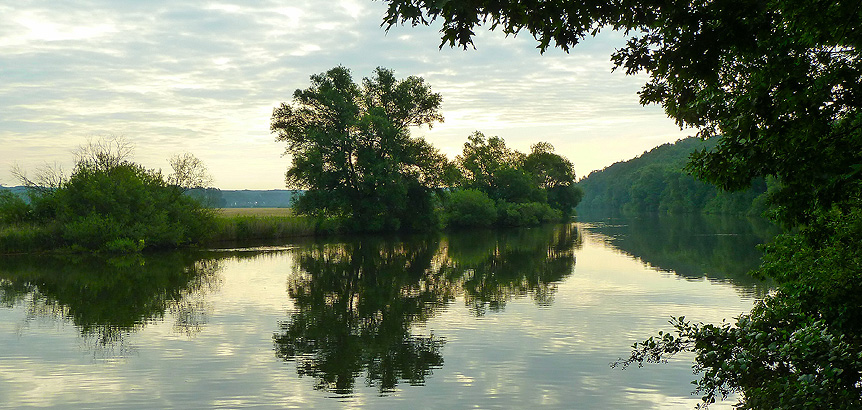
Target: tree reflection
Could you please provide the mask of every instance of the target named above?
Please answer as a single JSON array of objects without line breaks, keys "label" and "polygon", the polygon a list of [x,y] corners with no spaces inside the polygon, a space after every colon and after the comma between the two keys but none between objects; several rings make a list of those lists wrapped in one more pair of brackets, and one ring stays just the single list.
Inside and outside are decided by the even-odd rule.
[{"label": "tree reflection", "polygon": [[672,272],[683,278],[691,280],[705,279],[732,284],[741,293],[757,296],[764,296],[769,288],[767,284],[752,277],[748,272],[760,264],[761,253],[756,247],[779,233],[779,228],[765,219],[728,216],[691,214],[677,215],[648,214],[640,215],[619,215],[592,214],[578,219],[590,224],[588,231],[595,234],[611,246],[661,271]]},{"label": "tree reflection", "polygon": [[581,247],[581,238],[574,225],[561,225],[515,230],[489,231],[485,232],[475,231],[449,236],[448,258],[449,268],[448,278],[459,285],[463,293],[465,302],[476,315],[484,315],[487,310],[496,311],[502,310],[508,301],[515,297],[530,295],[538,304],[546,306],[552,303],[557,284],[573,271],[575,264],[575,250]]},{"label": "tree reflection", "polygon": [[367,238],[346,243],[312,245],[301,250],[297,258],[297,268],[288,283],[289,295],[293,300],[295,310],[274,336],[277,357],[296,363],[297,373],[315,378],[315,388],[338,394],[351,394],[359,377],[364,374],[368,386],[377,388],[381,395],[393,391],[400,382],[419,386],[433,370],[443,364],[442,349],[444,340],[431,334],[414,335],[415,327],[436,315],[461,294],[472,311],[483,315],[486,309],[499,310],[514,297],[530,295],[540,304],[552,303],[556,283],[571,273],[574,267],[574,250],[581,240],[573,225],[561,226],[504,232],[487,231],[453,234],[445,238],[427,237],[398,240]]},{"label": "tree reflection", "polygon": [[207,317],[206,305],[200,301],[200,294],[218,286],[217,260],[203,260],[191,254],[176,252],[149,256],[135,255],[107,259],[90,256],[4,256],[0,272],[0,303],[8,307],[26,305],[28,321],[46,317],[58,320],[71,320],[85,338],[93,339],[97,348],[121,344],[123,335],[141,328],[155,320],[162,319],[167,311],[176,317],[176,331],[192,334],[198,332]]},{"label": "tree reflection", "polygon": [[420,385],[433,368],[441,366],[444,361],[440,353],[443,341],[433,336],[415,336],[410,333],[412,323],[426,321],[440,307],[453,297],[454,293],[449,284],[434,273],[431,262],[438,247],[439,240],[401,242],[369,239],[343,244],[314,245],[302,251],[298,260],[298,271],[289,281],[289,294],[298,310],[281,327],[281,332],[275,336],[277,355],[286,360],[296,360],[298,374],[316,378],[316,388],[342,394],[352,393],[356,377],[365,369],[369,385],[378,387],[381,393],[393,390],[400,379]]}]

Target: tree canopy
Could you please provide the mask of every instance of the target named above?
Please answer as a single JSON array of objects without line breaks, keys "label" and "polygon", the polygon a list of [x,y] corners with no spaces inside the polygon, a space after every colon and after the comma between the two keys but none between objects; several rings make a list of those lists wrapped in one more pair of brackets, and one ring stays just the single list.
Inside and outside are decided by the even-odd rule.
[{"label": "tree canopy", "polygon": [[483,25],[515,35],[525,30],[536,39],[541,52],[554,45],[566,50],[603,29],[621,30],[628,36],[626,45],[612,54],[613,66],[629,74],[644,73],[650,77],[639,93],[642,104],[660,104],[677,125],[697,128],[699,137],[718,140],[713,148],[693,153],[687,170],[727,191],[748,188],[756,178],[773,177],[780,185],[770,197],[773,215],[787,226],[801,229],[779,237],[767,250],[759,274],[776,279],[777,291],[760,301],[750,313],[738,317],[733,325],[695,324],[681,318],[671,321],[676,330],[635,344],[631,357],[621,364],[659,362],[681,351],[694,351],[697,392],[702,393],[704,406],[735,392],[740,394],[739,408],[862,408],[862,339],[856,317],[862,308],[858,295],[862,293],[862,137],[862,2],[826,0],[716,1],[600,0],[439,1],[435,0],[386,0],[389,6],[383,25],[442,23],[442,45],[470,47],[476,28]]},{"label": "tree canopy", "polygon": [[615,163],[601,170],[594,171],[577,183],[585,192],[584,198],[578,209],[582,211],[596,210],[632,213],[654,212],[678,214],[683,213],[695,213],[759,215],[765,211],[765,199],[770,188],[775,188],[774,180],[759,178],[745,191],[727,192],[695,178],[687,173],[684,168],[691,153],[697,150],[708,149],[716,144],[714,140],[704,141],[694,137],[689,137],[670,144],[663,144],[631,160]]},{"label": "tree canopy", "polygon": [[389,6],[383,25],[441,23],[442,45],[472,46],[476,28],[483,25],[515,35],[524,31],[535,37],[542,52],[554,45],[566,50],[603,29],[621,30],[628,35],[628,43],[611,56],[615,67],[629,74],[646,73],[651,77],[639,93],[643,104],[658,103],[681,126],[697,127],[702,138],[722,136],[715,148],[695,154],[690,170],[700,177],[725,189],[746,189],[756,177],[775,176],[784,186],[774,197],[783,220],[792,225],[812,220],[813,211],[827,209],[833,205],[858,200],[862,178],[862,116],[859,111],[862,88],[862,60],[859,49],[862,38],[862,8],[858,2],[791,0],[756,2],[741,0],[667,2],[658,0],[587,1],[553,0],[501,1],[483,0],[466,2],[419,0],[386,0]]},{"label": "tree canopy", "polygon": [[535,225],[543,222],[556,221],[569,216],[582,197],[582,191],[575,183],[574,167],[569,160],[555,153],[552,144],[541,142],[533,145],[532,152],[528,155],[508,147],[502,138],[495,136],[488,137],[478,131],[469,136],[462,153],[455,158],[455,167],[460,173],[459,184],[461,191],[452,193],[447,204],[448,222],[453,226],[475,227],[493,224],[511,226]]},{"label": "tree canopy", "polygon": [[271,129],[277,140],[286,142],[292,163],[286,174],[287,187],[308,190],[293,206],[301,213],[342,217],[356,230],[392,230],[435,226],[432,199],[434,189],[443,185],[448,159],[423,139],[411,137],[409,127],[425,125],[431,126],[442,119],[439,109],[442,99],[419,77],[396,79],[392,70],[381,68],[375,70],[372,77],[363,79],[361,86],[354,81],[348,68],[340,66],[323,73],[311,76],[311,86],[303,90],[297,90],[291,103],[284,103],[275,109],[272,116]]}]

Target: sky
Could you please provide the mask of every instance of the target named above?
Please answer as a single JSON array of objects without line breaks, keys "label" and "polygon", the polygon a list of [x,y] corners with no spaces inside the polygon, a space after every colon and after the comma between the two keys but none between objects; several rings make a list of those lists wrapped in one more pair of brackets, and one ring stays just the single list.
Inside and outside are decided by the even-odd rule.
[{"label": "sky", "polygon": [[440,48],[439,24],[428,27],[395,26],[387,32],[381,25],[387,4],[378,0],[185,1],[80,0],[73,2],[41,1],[3,2],[0,6],[0,151],[0,185],[19,185],[12,172],[14,166],[32,173],[45,166],[59,166],[68,172],[72,167],[74,150],[89,141],[118,136],[135,145],[133,159],[149,168],[169,170],[169,157],[188,152],[200,158],[213,176],[214,186],[223,189],[284,189],[284,173],[291,162],[283,144],[268,129],[273,108],[291,100],[294,90],[309,87],[309,76],[342,65],[350,69],[357,83],[379,66],[393,69],[397,77],[420,76],[443,98],[444,123],[412,130],[452,158],[459,153],[472,131],[502,137],[510,147],[529,153],[530,145],[545,140],[573,162],[578,176],[634,157],[658,145],[695,134],[692,130],[682,130],[657,106],[640,106],[637,92],[648,78],[611,71],[610,54],[625,43],[621,34],[608,31],[587,39],[567,54],[555,48],[541,55],[530,35],[509,36],[478,29],[474,49]]}]

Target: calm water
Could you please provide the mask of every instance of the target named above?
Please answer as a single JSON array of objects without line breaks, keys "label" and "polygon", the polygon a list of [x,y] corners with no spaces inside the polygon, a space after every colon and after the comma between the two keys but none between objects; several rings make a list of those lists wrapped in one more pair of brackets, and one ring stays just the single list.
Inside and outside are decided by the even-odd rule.
[{"label": "calm water", "polygon": [[427,237],[381,237],[322,242],[298,242],[276,247],[164,254],[106,260],[90,258],[0,257],[0,408],[475,408],[692,408],[699,399],[691,395],[691,356],[682,356],[666,364],[623,370],[609,368],[609,363],[628,354],[631,343],[666,328],[669,317],[684,315],[695,320],[716,322],[745,312],[768,288],[747,277],[744,272],[759,261],[753,245],[768,237],[768,229],[746,220],[654,217],[627,219],[597,217],[575,224],[523,230],[469,232]]}]

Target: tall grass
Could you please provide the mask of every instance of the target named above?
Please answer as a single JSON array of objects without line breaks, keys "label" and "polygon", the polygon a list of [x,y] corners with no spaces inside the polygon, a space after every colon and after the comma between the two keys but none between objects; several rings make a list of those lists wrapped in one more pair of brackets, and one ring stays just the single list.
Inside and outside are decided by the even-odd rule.
[{"label": "tall grass", "polygon": [[[295,215],[288,209],[262,208],[250,208],[248,209],[227,209],[217,210],[205,243],[212,244],[223,242],[248,242],[274,240],[334,233],[340,231],[339,224],[334,220],[320,220],[307,216]],[[20,223],[8,225],[0,225],[0,254],[27,253],[47,251],[68,250],[69,246],[63,239],[61,228],[58,224],[50,224],[46,225]]]},{"label": "tall grass", "polygon": [[209,238],[210,242],[228,242],[256,240],[281,239],[285,238],[314,235],[318,231],[316,221],[312,218],[304,216],[271,216],[234,214],[229,216],[219,215],[215,218],[214,228]]},{"label": "tall grass", "polygon": [[20,224],[0,225],[0,254],[29,253],[46,251],[56,249],[64,246],[58,225],[42,225],[19,223]]}]

